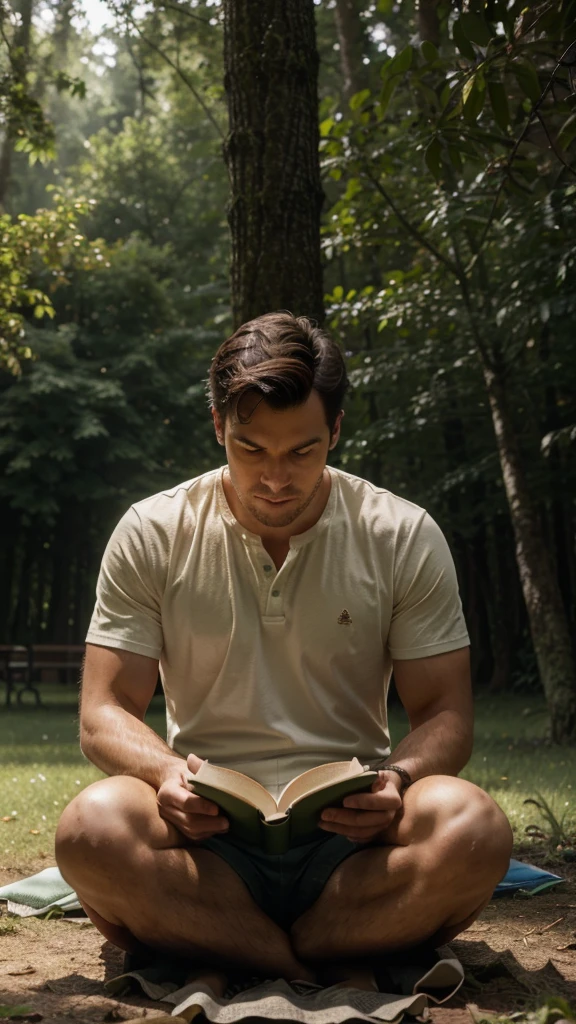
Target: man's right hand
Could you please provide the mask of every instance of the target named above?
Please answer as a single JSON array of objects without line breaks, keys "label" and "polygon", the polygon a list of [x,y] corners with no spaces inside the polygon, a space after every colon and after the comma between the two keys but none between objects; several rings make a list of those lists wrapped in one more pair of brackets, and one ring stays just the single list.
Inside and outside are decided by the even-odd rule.
[{"label": "man's right hand", "polygon": [[191,792],[187,779],[190,774],[195,774],[202,763],[201,759],[192,754],[187,757],[187,768],[171,774],[161,785],[157,794],[157,799],[160,816],[173,824],[184,835],[192,841],[201,841],[216,835],[225,834],[228,829],[228,821],[221,813],[216,804]]}]

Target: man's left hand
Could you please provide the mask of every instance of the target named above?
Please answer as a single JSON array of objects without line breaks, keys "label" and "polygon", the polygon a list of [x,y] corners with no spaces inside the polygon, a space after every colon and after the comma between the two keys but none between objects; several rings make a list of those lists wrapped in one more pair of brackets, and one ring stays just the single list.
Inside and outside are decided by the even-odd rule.
[{"label": "man's left hand", "polygon": [[402,798],[398,789],[402,781],[390,772],[379,771],[378,778],[374,783],[370,792],[357,794],[346,797],[341,808],[327,808],[321,814],[319,826],[326,831],[342,835],[356,843],[368,843],[378,838],[380,834],[388,828],[402,807]]}]

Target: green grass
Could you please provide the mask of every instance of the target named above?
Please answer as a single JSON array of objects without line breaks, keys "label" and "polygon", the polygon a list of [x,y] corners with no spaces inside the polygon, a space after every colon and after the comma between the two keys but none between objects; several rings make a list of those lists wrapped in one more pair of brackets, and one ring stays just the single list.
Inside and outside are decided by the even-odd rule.
[{"label": "green grass", "polygon": [[[9,817],[9,822],[0,821],[0,866],[22,869],[43,857],[47,865],[53,863],[53,836],[62,808],[85,786],[102,777],[102,773],[85,761],[79,750],[76,696],[73,688],[46,685],[42,686],[43,708],[0,709],[0,818]],[[576,830],[576,748],[553,748],[545,743],[547,718],[543,700],[524,697],[479,698],[476,708],[476,740],[473,758],[462,774],[489,792],[507,814],[518,839],[522,838],[526,826],[532,823],[544,826],[544,820],[536,807],[522,804],[524,800],[542,795],[558,820],[564,818],[564,829],[573,834]],[[165,721],[163,702],[156,697],[146,720],[160,735],[164,735]],[[391,710],[392,737],[397,741],[406,729],[401,709]]]},{"label": "green grass", "polygon": [[[104,776],[99,770],[85,760],[79,749],[78,730],[77,694],[72,688],[46,684],[41,689],[44,707],[38,709],[32,706],[7,710],[1,707],[0,743],[0,866],[25,868],[26,864],[45,857],[47,865],[54,862],[53,839],[57,823],[63,808],[81,789]],[[162,699],[154,698],[146,721],[161,735],[165,735],[165,713]]]},{"label": "green grass", "polygon": [[[549,744],[546,739],[549,721],[544,701],[537,696],[515,696],[482,697],[475,701],[475,740],[472,758],[461,775],[488,792],[508,816],[517,840],[525,839],[524,829],[534,823],[549,833],[549,827],[538,808],[524,804],[524,800],[543,797],[557,820],[573,838],[576,832],[576,748],[556,747]],[[391,715],[392,740],[398,740],[406,728],[402,712]]]}]

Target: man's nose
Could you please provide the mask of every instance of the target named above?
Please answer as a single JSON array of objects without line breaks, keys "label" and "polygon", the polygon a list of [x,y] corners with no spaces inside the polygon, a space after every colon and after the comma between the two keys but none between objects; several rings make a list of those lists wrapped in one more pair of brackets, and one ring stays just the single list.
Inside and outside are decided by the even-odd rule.
[{"label": "man's nose", "polygon": [[290,466],[283,460],[275,460],[271,459],[266,463],[261,476],[262,483],[275,495],[291,484],[292,480],[292,475]]}]

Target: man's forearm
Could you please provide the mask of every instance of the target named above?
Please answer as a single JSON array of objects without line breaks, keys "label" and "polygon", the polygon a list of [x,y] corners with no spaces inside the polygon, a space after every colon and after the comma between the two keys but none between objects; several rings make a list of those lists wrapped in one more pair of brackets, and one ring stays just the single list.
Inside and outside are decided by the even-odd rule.
[{"label": "man's forearm", "polygon": [[469,760],[472,750],[472,732],[470,727],[456,711],[444,710],[417,726],[401,740],[385,760],[391,764],[397,764],[408,772],[413,781],[434,774],[457,775]]},{"label": "man's forearm", "polygon": [[81,721],[81,748],[84,755],[107,775],[127,775],[142,779],[157,790],[170,774],[186,770],[186,761],[173,751],[148,725],[119,705],[113,704],[104,704],[92,710],[88,721]]}]

